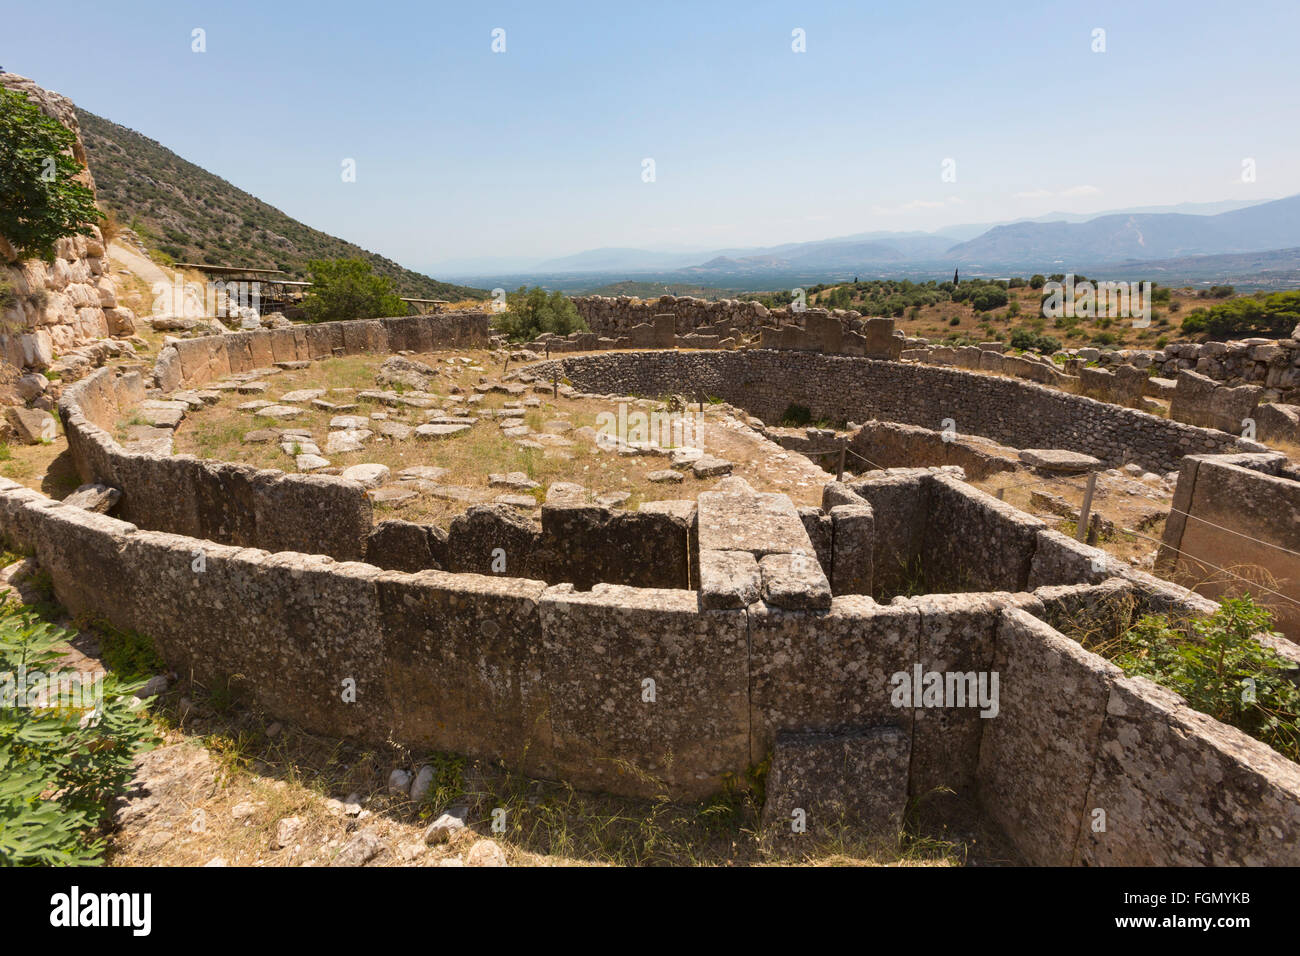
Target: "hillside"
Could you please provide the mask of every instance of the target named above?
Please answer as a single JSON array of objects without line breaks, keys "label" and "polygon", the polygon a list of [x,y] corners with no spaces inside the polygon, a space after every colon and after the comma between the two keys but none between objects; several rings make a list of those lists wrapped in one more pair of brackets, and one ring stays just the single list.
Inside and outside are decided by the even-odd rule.
[{"label": "hillside", "polygon": [[1035,264],[1042,269],[1055,264],[1093,264],[1128,259],[1157,259],[1258,252],[1300,245],[1300,196],[1293,196],[1215,215],[1157,214],[1104,215],[1081,223],[1053,222],[1025,222],[995,227],[978,237],[949,249],[949,256],[959,262]]},{"label": "hillside", "polygon": [[[1158,348],[1170,342],[1190,339],[1180,329],[1183,318],[1192,310],[1222,303],[1235,293],[1231,286],[1202,289],[1164,287],[1157,293],[1149,327],[1135,328],[1131,319],[1101,317],[1045,319],[1041,309],[1041,292],[1027,286],[1021,278],[1017,286],[1007,289],[1007,304],[983,311],[976,310],[970,300],[952,301],[950,283],[918,283],[896,280],[833,284],[808,288],[810,306],[854,309],[866,315],[892,315],[903,334],[958,345],[992,341],[1009,342],[1018,331],[1055,338],[1061,347]],[[774,293],[744,295],[772,305],[781,305],[785,302]],[[979,280],[963,279],[963,289],[981,286]]]},{"label": "hillside", "polygon": [[173,153],[155,141],[80,108],[77,113],[101,204],[114,212],[122,224],[134,228],[152,246],[181,262],[241,265],[281,269],[297,280],[307,278],[307,264],[310,259],[359,257],[368,260],[376,272],[391,277],[399,295],[454,300],[487,298],[483,290],[442,282],[406,269],[389,259],[308,226]]}]

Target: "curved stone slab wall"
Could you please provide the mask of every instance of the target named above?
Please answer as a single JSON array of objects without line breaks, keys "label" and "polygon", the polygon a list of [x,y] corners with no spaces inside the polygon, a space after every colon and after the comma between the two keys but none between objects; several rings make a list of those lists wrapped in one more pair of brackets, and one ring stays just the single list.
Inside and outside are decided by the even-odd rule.
[{"label": "curved stone slab wall", "polygon": [[1160,474],[1176,470],[1184,454],[1267,451],[1263,446],[1217,431],[1190,426],[1024,381],[932,366],[793,351],[747,350],[743,351],[646,352],[584,355],[549,360],[536,366],[537,375],[546,379],[556,370],[580,390],[601,393],[656,395],[679,393],[692,397],[717,397],[745,409],[765,421],[777,424],[792,403],[809,408],[814,418],[840,422],[880,419],[942,430],[950,420],[956,432],[983,436],[1016,447],[1067,448],[1093,455],[1113,467],[1132,461]]},{"label": "curved stone slab wall", "polygon": [[[1300,768],[1264,745],[1188,709],[1179,698],[1145,681],[1128,679],[1042,622],[1054,605],[1133,584],[1042,588],[1032,594],[930,595],[881,606],[865,596],[836,597],[828,611],[783,611],[761,603],[726,611],[701,611],[694,592],[599,585],[589,593],[529,580],[427,571],[410,574],[316,556],[234,547],[137,528],[0,481],[0,533],[9,545],[30,547],[67,610],[151,635],[169,665],[212,687],[229,684],[237,697],[316,733],[501,759],[533,775],[563,778],[578,787],[639,796],[703,797],[765,757],[779,732],[826,733],[886,726],[907,749],[906,792],[917,798],[939,787],[975,793],[1029,863],[1300,864]],[[1002,676],[998,715],[985,720],[970,710],[894,706],[891,674],[921,669],[996,669]],[[1093,808],[1105,809],[1110,823],[1102,834],[1092,829]],[[1158,585],[1176,603],[1177,590]]]}]

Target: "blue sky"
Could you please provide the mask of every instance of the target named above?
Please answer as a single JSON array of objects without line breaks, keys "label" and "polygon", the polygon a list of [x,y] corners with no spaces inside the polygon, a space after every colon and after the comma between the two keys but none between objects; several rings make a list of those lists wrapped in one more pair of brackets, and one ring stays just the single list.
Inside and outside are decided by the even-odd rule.
[{"label": "blue sky", "polygon": [[[1300,191],[1300,70],[1293,47],[1300,30],[1300,3],[1177,1],[1173,2],[645,3],[429,3],[63,2],[57,6],[27,0],[7,5],[0,63],[74,99],[81,106],[143,133],[303,221],[420,269],[467,258],[556,256],[605,245],[665,249],[763,245],[880,230],[929,230],[951,224],[1190,201],[1281,197]],[[191,52],[193,29],[206,30],[206,53]],[[356,182],[342,182],[341,163],[356,160]],[[506,52],[491,52],[495,28],[505,29]],[[1105,29],[1105,53],[1092,52],[1094,29]],[[794,29],[805,31],[806,53],[792,52]],[[1241,182],[1245,158],[1255,160],[1256,180]],[[645,158],[655,162],[655,182],[642,182]],[[945,159],[955,160],[955,182],[941,179]]]}]

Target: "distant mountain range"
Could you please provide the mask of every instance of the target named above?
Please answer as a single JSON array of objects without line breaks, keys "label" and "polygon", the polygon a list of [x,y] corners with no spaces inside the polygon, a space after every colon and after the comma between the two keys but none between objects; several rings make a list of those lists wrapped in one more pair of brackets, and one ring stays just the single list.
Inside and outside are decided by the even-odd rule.
[{"label": "distant mountain range", "polygon": [[1300,195],[1213,215],[1193,215],[1174,213],[1140,213],[1103,215],[1084,222],[1019,223],[994,227],[980,236],[950,248],[946,254],[958,263],[1009,264],[1033,263],[1067,265],[1079,262],[1104,263],[1135,259],[1149,259],[1258,252],[1300,245]]},{"label": "distant mountain range", "polygon": [[[609,285],[621,279],[654,283],[742,288],[777,288],[793,282],[834,281],[854,276],[940,276],[957,267],[972,275],[1073,271],[1086,274],[1138,267],[1144,262],[1171,278],[1215,280],[1291,270],[1288,251],[1300,246],[1300,199],[1299,195],[1271,201],[1228,201],[1126,209],[1092,215],[1057,213],[1016,222],[951,226],[938,232],[876,232],[776,246],[672,252],[627,248],[603,248],[552,259],[496,261],[499,268],[461,274],[444,262],[441,270],[476,285],[537,283],[570,290]],[[1276,252],[1276,257],[1255,255]]]}]

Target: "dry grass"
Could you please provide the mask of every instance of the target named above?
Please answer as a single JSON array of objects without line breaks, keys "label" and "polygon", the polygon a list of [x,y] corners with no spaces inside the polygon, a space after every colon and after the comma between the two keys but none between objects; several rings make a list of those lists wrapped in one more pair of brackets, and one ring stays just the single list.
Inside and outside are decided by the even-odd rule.
[{"label": "dry grass", "polygon": [[[201,745],[214,759],[198,761],[190,751],[176,752],[183,764],[200,763],[181,821],[199,821],[199,826],[154,825],[129,828],[114,835],[109,862],[115,865],[200,865],[217,856],[234,865],[326,865],[358,827],[374,829],[389,849],[371,865],[435,865],[450,857],[459,858],[476,840],[487,836],[503,846],[512,865],[654,866],[813,865],[954,866],[973,861],[1006,863],[1013,859],[1002,843],[968,807],[958,825],[922,824],[914,811],[908,829],[894,837],[865,839],[841,825],[804,845],[775,846],[759,827],[763,778],[761,771],[707,800],[689,803],[594,794],[517,774],[496,763],[477,762],[455,754],[366,749],[267,721],[227,689],[190,686],[169,691],[155,712],[168,744]],[[457,804],[470,807],[467,830],[446,846],[424,847],[422,831],[437,814]],[[428,765],[434,770],[433,786],[420,805],[386,788],[390,770]],[[279,820],[297,816],[302,826],[288,848],[276,849],[273,840]],[[355,795],[363,811],[362,819],[346,816],[331,802]],[[162,826],[169,839],[156,837]]]}]

